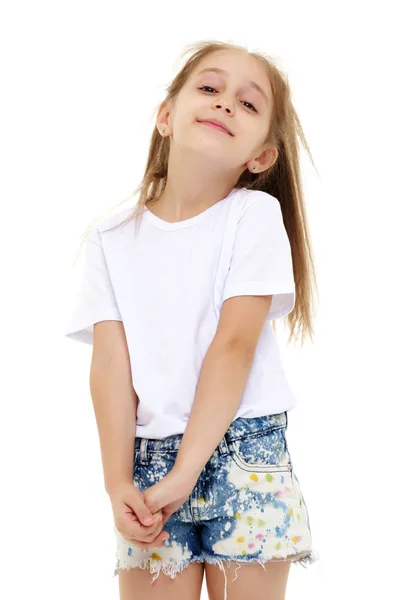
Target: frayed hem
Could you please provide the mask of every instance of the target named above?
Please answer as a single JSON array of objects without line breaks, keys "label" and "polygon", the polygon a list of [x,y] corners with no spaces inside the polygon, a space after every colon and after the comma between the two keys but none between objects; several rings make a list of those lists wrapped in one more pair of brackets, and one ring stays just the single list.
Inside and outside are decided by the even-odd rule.
[{"label": "frayed hem", "polygon": [[298,564],[304,567],[305,568],[313,564],[319,560],[320,558],[319,554],[315,550],[311,550],[310,552],[298,559],[294,556],[291,560],[294,564]]},{"label": "frayed hem", "polygon": [[216,564],[224,561],[229,568],[233,562],[245,564],[248,564],[256,562],[260,564],[264,567],[265,563],[272,562],[291,562],[305,566],[313,564],[319,559],[319,554],[314,550],[309,550],[295,554],[279,553],[274,555],[268,559],[264,558],[260,559],[256,557],[252,558],[251,557],[243,558],[230,558],[222,556],[212,556],[202,555],[205,561],[211,564]]},{"label": "frayed hem", "polygon": [[134,568],[139,568],[143,570],[149,569],[150,574],[155,574],[151,582],[152,584],[158,577],[162,573],[173,579],[187,567],[192,563],[197,562],[204,562],[203,557],[194,557],[179,563],[175,561],[161,562],[157,559],[147,558],[131,563],[122,564],[119,559],[116,568],[114,569],[113,576],[114,577],[118,574],[119,570],[128,570]]},{"label": "frayed hem", "polygon": [[309,550],[297,555],[289,555],[282,553],[276,554],[269,559],[249,558],[234,558],[210,556],[204,555],[191,558],[179,563],[175,561],[161,562],[153,558],[147,558],[131,563],[126,563],[122,564],[119,559],[113,574],[113,578],[118,574],[119,570],[128,570],[134,568],[149,569],[150,574],[155,574],[151,581],[152,584],[159,576],[162,573],[173,579],[187,567],[193,563],[201,563],[206,562],[213,565],[218,565],[224,576],[225,581],[224,588],[224,600],[227,600],[227,577],[224,566],[224,562],[229,568],[234,562],[238,565],[235,569],[235,576],[232,582],[238,578],[237,571],[245,564],[259,563],[265,571],[265,564],[269,562],[289,562],[300,565],[304,567],[315,563],[319,558],[319,554],[313,550]]}]

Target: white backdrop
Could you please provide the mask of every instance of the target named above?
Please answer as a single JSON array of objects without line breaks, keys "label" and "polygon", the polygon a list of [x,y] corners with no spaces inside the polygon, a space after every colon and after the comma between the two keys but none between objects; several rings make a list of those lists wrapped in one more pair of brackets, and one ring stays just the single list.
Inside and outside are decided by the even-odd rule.
[{"label": "white backdrop", "polygon": [[2,234],[1,239],[2,282],[1,365],[1,562],[0,597],[9,600],[39,596],[42,600],[79,598],[118,599],[117,578],[112,579],[115,557],[112,511],[104,486],[98,437],[89,390],[90,347],[62,337],[68,305],[68,278],[83,232],[93,219],[114,207],[138,185],[143,172],[157,105],[179,65],[175,63],[184,46],[197,40],[218,38],[273,55],[290,78],[295,103],[318,170],[317,174],[303,152],[303,176],[319,289],[314,342],[302,348],[286,346],[286,334],[279,330],[283,361],[298,404],[289,414],[287,438],[309,512],[314,545],[321,559],[311,567],[291,566],[286,600],[390,597],[397,595],[398,503],[399,331],[397,305],[399,286],[399,133],[398,46],[394,2],[260,2],[144,3],[112,1],[25,2],[16,0],[2,4],[0,19],[1,88],[0,134]]}]

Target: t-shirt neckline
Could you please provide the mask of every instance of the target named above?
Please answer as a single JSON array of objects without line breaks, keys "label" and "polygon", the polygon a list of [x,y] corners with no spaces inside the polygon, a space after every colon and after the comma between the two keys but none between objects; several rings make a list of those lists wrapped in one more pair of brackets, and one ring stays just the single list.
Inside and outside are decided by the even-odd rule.
[{"label": "t-shirt neckline", "polygon": [[227,196],[193,217],[176,222],[169,222],[164,220],[157,216],[146,207],[143,214],[143,217],[160,229],[169,230],[175,230],[189,227],[200,222],[214,212],[221,204],[223,202],[227,200],[239,189],[234,187]]}]

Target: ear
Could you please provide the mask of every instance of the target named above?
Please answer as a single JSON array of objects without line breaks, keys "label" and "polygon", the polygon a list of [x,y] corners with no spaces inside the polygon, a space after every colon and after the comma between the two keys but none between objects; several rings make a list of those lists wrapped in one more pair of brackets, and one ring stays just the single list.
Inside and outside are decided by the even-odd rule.
[{"label": "ear", "polygon": [[165,135],[168,135],[169,130],[170,126],[170,117],[171,113],[168,105],[164,100],[160,105],[158,112],[156,121],[156,125],[159,131],[161,131],[165,128],[166,132]]},{"label": "ear", "polygon": [[[277,159],[279,154],[277,148],[269,144],[260,154],[249,161],[246,164],[250,172],[257,174],[266,170],[270,167],[275,163]],[[254,165],[256,165],[256,169],[252,169]]]}]

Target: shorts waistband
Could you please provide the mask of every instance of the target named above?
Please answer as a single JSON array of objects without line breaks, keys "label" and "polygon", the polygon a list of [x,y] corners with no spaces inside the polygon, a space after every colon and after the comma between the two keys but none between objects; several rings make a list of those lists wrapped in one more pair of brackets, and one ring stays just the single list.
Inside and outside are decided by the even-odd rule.
[{"label": "shorts waistband", "polygon": [[[260,435],[267,431],[283,427],[287,428],[287,411],[279,413],[261,416],[260,417],[246,418],[241,417],[232,422],[216,449],[222,457],[229,453],[229,447],[230,443],[250,435]],[[182,440],[183,434],[177,434],[161,439],[153,439],[136,437],[135,442],[135,450],[140,450],[140,462],[145,465],[149,460],[148,452],[159,452],[178,451]]]}]

